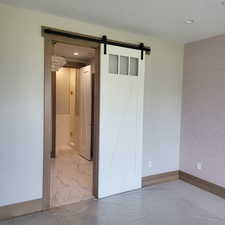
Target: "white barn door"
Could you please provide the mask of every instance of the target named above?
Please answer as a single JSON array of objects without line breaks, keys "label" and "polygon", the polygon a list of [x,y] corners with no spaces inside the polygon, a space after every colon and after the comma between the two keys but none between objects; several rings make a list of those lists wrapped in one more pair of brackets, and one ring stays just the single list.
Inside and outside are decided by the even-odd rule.
[{"label": "white barn door", "polygon": [[141,60],[141,51],[139,50],[107,45],[107,54],[104,54],[103,45],[101,47],[101,62],[100,69],[101,73],[100,90],[100,134],[99,157],[99,173],[98,194],[100,198],[141,188],[142,168],[142,148],[143,136],[142,132],[143,128],[143,109],[144,87],[144,65],[145,59]]}]

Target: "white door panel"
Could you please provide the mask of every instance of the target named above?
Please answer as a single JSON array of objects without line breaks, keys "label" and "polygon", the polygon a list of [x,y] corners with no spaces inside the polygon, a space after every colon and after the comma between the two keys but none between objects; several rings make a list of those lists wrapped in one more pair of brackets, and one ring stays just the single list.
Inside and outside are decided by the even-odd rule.
[{"label": "white door panel", "polygon": [[[141,188],[142,160],[142,133],[144,81],[144,60],[140,60],[140,51],[136,50],[113,46],[107,46],[108,55],[104,55],[102,48],[101,51],[101,69],[100,114],[100,129],[99,164],[99,198],[136,189]],[[138,67],[137,76],[130,75],[132,68],[128,70],[128,75],[117,74],[109,73],[109,61],[110,55],[119,56],[125,56],[132,57],[138,60]],[[120,60],[118,60],[118,68],[116,69],[111,67],[110,70],[119,73],[121,68],[122,72],[126,74],[125,66],[120,65]],[[116,61],[114,57],[114,62]]]},{"label": "white door panel", "polygon": [[80,85],[79,89],[80,107],[80,125],[79,123],[80,130],[79,147],[80,155],[85,158],[89,160],[91,160],[91,117],[92,97],[92,82],[91,67],[87,66],[80,69]]}]

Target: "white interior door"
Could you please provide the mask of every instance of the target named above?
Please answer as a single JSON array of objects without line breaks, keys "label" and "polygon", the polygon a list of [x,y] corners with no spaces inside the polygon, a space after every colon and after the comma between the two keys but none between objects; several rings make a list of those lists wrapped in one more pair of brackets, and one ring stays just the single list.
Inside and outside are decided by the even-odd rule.
[{"label": "white interior door", "polygon": [[80,130],[79,147],[79,151],[81,156],[89,160],[91,160],[91,124],[92,104],[92,83],[91,66],[87,66],[80,69],[80,83],[79,88],[80,108],[79,119],[80,119],[79,126]]},{"label": "white interior door", "polygon": [[142,133],[143,121],[143,108],[144,86],[144,65],[145,59],[141,60],[141,54],[140,50],[137,50],[107,45],[107,54],[105,55],[103,51],[103,46],[101,46],[101,70],[100,93],[100,129],[99,162],[99,180],[98,193],[100,198],[136,189],[141,188],[142,168],[142,145],[143,137]]}]

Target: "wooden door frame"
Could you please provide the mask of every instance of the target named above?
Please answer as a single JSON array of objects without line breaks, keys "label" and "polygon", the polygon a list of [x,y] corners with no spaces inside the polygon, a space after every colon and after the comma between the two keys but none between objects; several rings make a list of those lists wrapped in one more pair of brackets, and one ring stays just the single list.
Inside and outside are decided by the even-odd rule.
[{"label": "wooden door frame", "polygon": [[52,136],[51,134],[52,138],[52,145],[51,154],[51,158],[56,158],[56,72],[51,72],[52,86],[51,85],[52,89]]},{"label": "wooden door frame", "polygon": [[[53,47],[54,43],[58,42],[67,44],[83,46],[84,47],[90,47],[96,49],[96,67],[94,79],[94,94],[93,98],[94,102],[93,107],[93,128],[92,135],[93,141],[92,145],[93,151],[93,195],[98,199],[98,175],[99,141],[99,123],[100,101],[100,45],[99,43],[83,40],[69,38],[67,37],[49,34],[42,32],[42,35],[44,38],[44,97],[44,143],[43,166],[43,200],[42,206],[43,210],[50,209],[50,170],[52,143],[52,121],[53,117],[52,104],[52,82],[51,61],[51,57],[53,54]],[[47,27],[42,27],[42,31],[46,28]]]}]

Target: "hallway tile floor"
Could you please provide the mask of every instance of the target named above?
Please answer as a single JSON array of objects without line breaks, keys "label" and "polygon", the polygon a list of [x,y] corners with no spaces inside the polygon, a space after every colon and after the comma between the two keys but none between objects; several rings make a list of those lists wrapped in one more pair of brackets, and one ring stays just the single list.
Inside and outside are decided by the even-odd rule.
[{"label": "hallway tile floor", "polygon": [[57,157],[54,159],[52,159],[51,166],[51,186],[50,190],[51,196],[51,207],[56,207],[77,202],[82,200],[86,200],[92,198],[92,162],[85,159],[80,156],[78,152],[75,151],[71,148],[67,148],[61,149],[57,152]]}]

